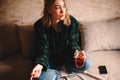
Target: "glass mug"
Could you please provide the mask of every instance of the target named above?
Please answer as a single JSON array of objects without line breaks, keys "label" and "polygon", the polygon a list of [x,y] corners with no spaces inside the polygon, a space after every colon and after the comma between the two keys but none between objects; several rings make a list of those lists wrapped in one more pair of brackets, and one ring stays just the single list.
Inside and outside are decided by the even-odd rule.
[{"label": "glass mug", "polygon": [[85,52],[84,51],[80,51],[76,50],[74,58],[75,62],[75,66],[78,68],[82,68],[84,66],[86,58]]}]

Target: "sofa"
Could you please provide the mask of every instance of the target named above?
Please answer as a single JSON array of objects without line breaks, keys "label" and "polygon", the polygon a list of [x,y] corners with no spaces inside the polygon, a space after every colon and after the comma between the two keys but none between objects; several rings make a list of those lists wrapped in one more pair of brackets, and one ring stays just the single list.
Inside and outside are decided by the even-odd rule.
[{"label": "sofa", "polygon": [[[83,25],[79,27],[81,32],[82,42],[82,46],[83,50],[85,50],[87,55],[91,58],[92,62],[92,65],[88,71],[89,72],[96,75],[101,77],[105,79],[103,80],[120,80],[120,70],[119,72],[120,66],[120,23],[120,17],[116,17],[108,20],[97,21],[89,22],[83,22],[79,21],[80,25],[81,24]],[[29,80],[31,71],[32,69],[32,63],[31,56],[35,54],[35,48],[34,33],[34,29],[33,24],[28,25],[22,24],[3,24],[5,25],[0,25],[0,80]],[[106,66],[108,74],[100,74],[99,71],[98,66]],[[96,80],[94,77],[79,73],[79,75],[83,76],[87,79],[85,80]],[[72,77],[70,78],[73,80],[83,80],[77,77],[72,79]]]}]

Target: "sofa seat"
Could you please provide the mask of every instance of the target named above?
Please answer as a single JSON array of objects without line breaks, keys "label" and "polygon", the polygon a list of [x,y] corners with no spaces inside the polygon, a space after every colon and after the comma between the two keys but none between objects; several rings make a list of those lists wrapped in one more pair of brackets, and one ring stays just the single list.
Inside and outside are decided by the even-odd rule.
[{"label": "sofa seat", "polygon": [[[108,51],[101,51],[87,52],[87,55],[91,58],[92,62],[92,66],[91,67],[87,72],[91,74],[90,75],[85,73],[78,73],[79,76],[76,76],[72,75],[68,77],[68,78],[72,80],[118,80],[120,79],[119,75],[120,76],[119,72],[120,66],[120,50],[116,51],[112,50]],[[100,74],[99,71],[98,66],[106,66],[107,70],[108,73],[106,74]],[[60,80],[64,80],[62,77]]]},{"label": "sofa seat", "polygon": [[[110,50],[108,51],[97,51],[87,52],[87,55],[91,58],[92,62],[92,66],[91,67],[88,71],[89,72],[96,75],[101,77],[105,79],[106,80],[119,80],[120,72],[119,73],[120,65],[120,50]],[[22,57],[24,56],[22,55],[19,54],[11,56],[6,59],[4,59],[0,60],[0,80],[28,80],[30,76],[30,73],[32,69],[31,63],[30,59]],[[106,74],[100,74],[98,68],[98,66],[102,66],[100,65],[105,65],[107,69],[108,73]],[[88,76],[84,74],[80,73],[79,75],[83,76],[84,77],[88,80],[96,80],[95,78]],[[76,80],[83,80],[81,79],[77,79],[78,77],[73,77],[74,80],[76,79]],[[62,80],[61,78],[60,80]]]},{"label": "sofa seat", "polygon": [[[92,66],[91,67],[88,71],[88,72],[96,75],[103,78],[103,79],[108,80],[119,80],[120,72],[119,73],[120,61],[120,50],[111,50],[109,51],[99,51],[87,52],[87,55],[91,58],[92,62]],[[31,70],[32,70],[31,62],[30,59],[25,58],[21,55],[19,54],[17,55],[16,55],[9,57],[8,58],[4,60],[4,59],[0,61],[0,80],[29,80]],[[99,66],[101,65],[105,65],[107,69],[108,73],[106,74],[100,74],[98,69],[98,65]],[[82,76],[88,80],[96,80],[96,78],[92,77],[89,76],[82,73],[79,73],[80,76]],[[76,76],[77,77],[72,77],[71,75],[71,79],[78,80],[83,80],[81,79],[80,78]],[[63,80],[62,78],[59,80]]]},{"label": "sofa seat", "polygon": [[31,63],[30,59],[24,58],[23,55],[18,54],[16,55],[11,56],[6,59],[4,59],[0,60],[0,80],[29,80],[31,70],[33,69],[31,69],[32,65],[31,67]]},{"label": "sofa seat", "polygon": [[[104,78],[106,80],[119,80],[120,78],[120,70],[119,72],[120,66],[120,50],[113,50],[109,51],[97,51],[88,53],[88,55],[89,55],[91,59],[93,64],[92,65],[92,66],[89,70],[89,72],[100,76]],[[99,74],[98,66],[102,66],[100,65],[105,65],[107,69],[108,73],[106,74]]]}]

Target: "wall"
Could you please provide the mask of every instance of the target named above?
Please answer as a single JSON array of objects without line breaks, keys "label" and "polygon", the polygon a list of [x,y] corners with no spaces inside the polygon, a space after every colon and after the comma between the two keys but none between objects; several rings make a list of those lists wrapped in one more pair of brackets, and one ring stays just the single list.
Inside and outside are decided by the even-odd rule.
[{"label": "wall", "polygon": [[[67,3],[69,12],[79,20],[82,21],[91,21],[107,19],[115,17],[119,17],[120,15],[120,0],[68,0],[66,1]],[[0,0],[0,23],[4,24],[5,23],[11,23],[16,24],[14,23],[25,24],[33,24],[37,19],[41,17],[42,12],[43,8],[43,0]]]},{"label": "wall", "polygon": [[43,1],[41,0],[1,0],[0,3],[0,23],[17,23],[21,24],[19,23],[26,24],[30,24],[34,23],[36,19],[37,19],[41,16],[41,12],[43,8],[42,4],[44,3],[40,1]]},{"label": "wall", "polygon": [[113,18],[115,17],[119,17],[120,15],[120,0],[73,0],[75,1],[71,0],[67,0],[67,2],[71,2],[68,4],[69,8],[69,12],[74,15],[81,21],[93,21],[107,19]]}]

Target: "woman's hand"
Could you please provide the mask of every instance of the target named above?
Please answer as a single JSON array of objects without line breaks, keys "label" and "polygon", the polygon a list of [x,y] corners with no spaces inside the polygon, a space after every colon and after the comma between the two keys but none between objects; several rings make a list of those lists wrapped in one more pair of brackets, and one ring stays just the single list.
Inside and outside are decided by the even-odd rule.
[{"label": "woman's hand", "polygon": [[80,51],[76,50],[74,56],[74,58],[78,58],[78,57],[82,58],[86,58],[86,54],[85,51]]},{"label": "woman's hand", "polygon": [[39,64],[37,64],[33,69],[31,73],[31,76],[30,80],[32,80],[34,78],[38,78],[40,75],[43,68],[43,66]]},{"label": "woman's hand", "polygon": [[78,68],[82,68],[84,65],[86,59],[86,55],[84,51],[80,51],[76,50],[74,55],[75,63],[76,67]]}]

